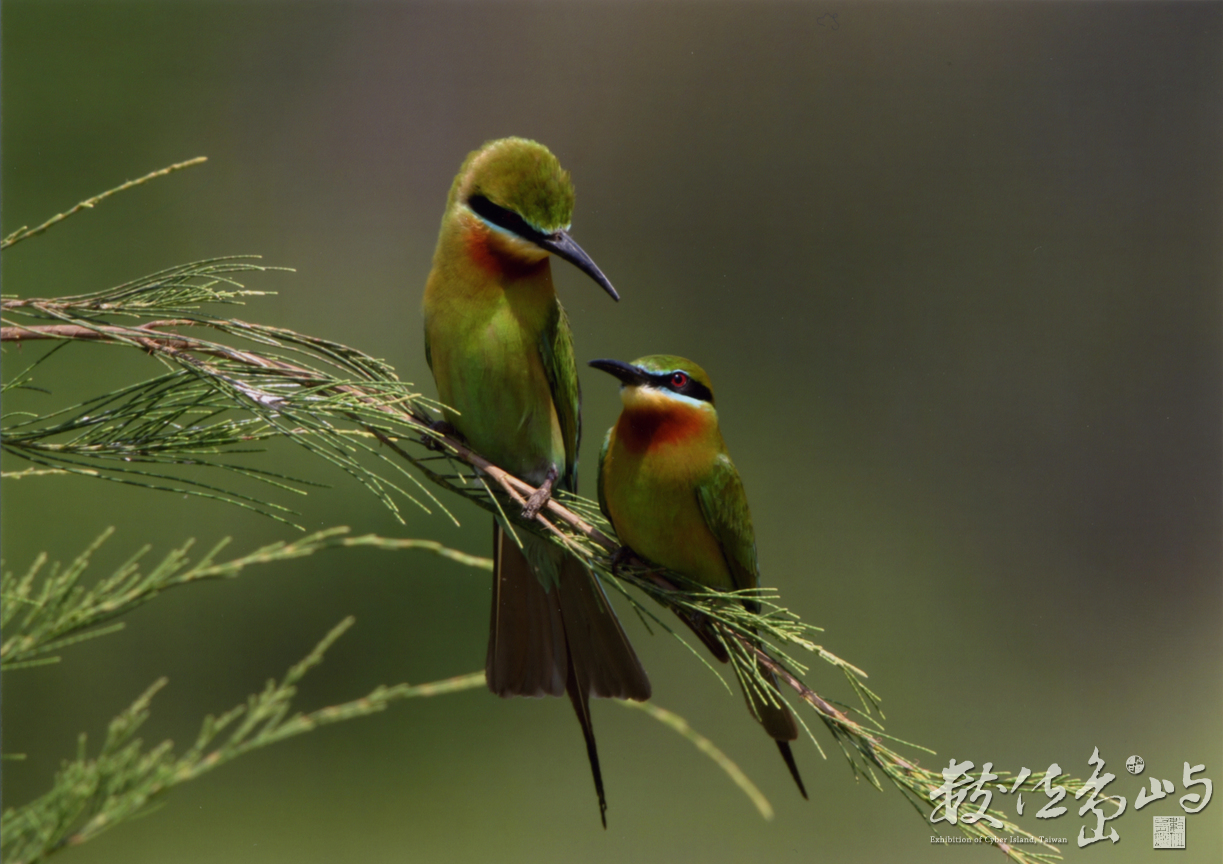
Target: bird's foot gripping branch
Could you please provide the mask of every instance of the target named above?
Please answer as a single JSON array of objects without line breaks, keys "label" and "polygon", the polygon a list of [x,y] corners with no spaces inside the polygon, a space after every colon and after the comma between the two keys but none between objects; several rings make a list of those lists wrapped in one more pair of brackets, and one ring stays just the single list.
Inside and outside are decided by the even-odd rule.
[{"label": "bird's foot gripping branch", "polygon": [[[249,255],[190,263],[96,293],[50,298],[3,298],[0,337],[6,347],[51,345],[2,385],[9,409],[45,370],[41,367],[67,346],[88,343],[133,349],[160,361],[160,374],[53,411],[13,411],[3,428],[2,449],[29,467],[4,474],[10,478],[70,474],[218,499],[294,525],[295,511],[272,498],[300,494],[317,484],[273,471],[247,454],[276,439],[287,440],[347,473],[398,515],[402,500],[454,517],[432,490],[439,486],[494,513],[517,544],[525,531],[562,547],[628,598],[642,619],[671,629],[628,588],[634,588],[690,623],[719,659],[725,654],[753,704],[781,705],[787,690],[812,709],[857,773],[882,788],[880,774],[898,788],[925,818],[934,819],[945,776],[900,755],[876,718],[878,699],[864,684],[865,673],[811,641],[817,629],[780,605],[778,594],[767,588],[721,593],[624,557],[596,503],[562,490],[541,490],[488,461],[434,418],[442,407],[397,378],[388,364],[336,342],[206,312],[207,308],[238,305],[265,292],[246,290],[236,277],[268,270]],[[995,845],[1016,861],[1041,862],[1058,852],[993,809],[987,819],[957,821],[964,835]],[[842,671],[861,706],[854,710],[822,696],[802,680],[809,670],[795,657],[806,651]],[[31,230],[19,229],[2,242],[6,248],[105,198],[103,194]],[[698,741],[682,721],[648,704],[644,708]],[[121,189],[199,161],[194,160],[124,185]],[[1071,792],[1085,790],[1083,781],[1062,781]],[[1028,779],[1033,788],[1045,778],[1035,774]],[[1013,845],[1016,837],[1027,838],[1028,847]]]},{"label": "bird's foot gripping branch", "polygon": [[[768,699],[781,700],[769,676],[813,709],[855,770],[879,788],[881,773],[925,815],[932,813],[943,776],[896,752],[901,742],[885,733],[875,717],[878,699],[864,684],[865,673],[812,641],[816,629],[782,606],[772,589],[720,593],[622,555],[595,502],[561,491],[545,500],[532,520],[521,516],[538,489],[480,456],[430,416],[439,406],[394,375],[389,366],[359,351],[325,339],[201,312],[209,304],[232,305],[264,292],[247,291],[235,277],[271,269],[237,256],[184,265],[106,291],[69,297],[4,299],[1,339],[6,346],[55,343],[4,384],[6,395],[30,386],[42,365],[71,343],[95,343],[138,350],[162,362],[161,374],[52,412],[21,417],[3,427],[3,449],[31,465],[8,476],[67,473],[224,500],[293,525],[295,513],[289,506],[214,478],[226,474],[284,493],[300,493],[311,483],[240,462],[240,455],[274,438],[286,439],[347,472],[398,514],[402,500],[455,517],[429,487],[441,487],[496,514],[512,531],[534,533],[564,547],[630,600],[643,619],[671,629],[627,588],[631,587],[682,617],[708,621],[741,680]],[[823,697],[802,680],[808,671],[795,654],[812,653],[842,672],[861,702],[857,711]],[[1003,843],[1003,836],[1032,836],[992,809],[1002,827],[960,821],[959,829],[1003,849],[1016,861],[1043,861],[1045,854]],[[215,468],[211,476],[194,469]]]}]

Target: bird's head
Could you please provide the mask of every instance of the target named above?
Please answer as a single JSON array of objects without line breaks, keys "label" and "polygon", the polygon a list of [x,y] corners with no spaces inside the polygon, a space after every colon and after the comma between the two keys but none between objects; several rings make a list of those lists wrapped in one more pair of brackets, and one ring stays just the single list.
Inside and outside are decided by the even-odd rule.
[{"label": "bird's head", "polygon": [[527,263],[539,262],[550,253],[569,261],[588,275],[617,301],[620,296],[598,267],[568,234],[576,194],[569,175],[546,147],[532,140],[511,137],[491,141],[469,154],[462,166],[450,192],[448,212],[478,229],[499,254]]},{"label": "bird's head", "polygon": [[688,359],[671,355],[653,355],[640,358],[630,363],[615,360],[601,359],[590,361],[589,365],[613,375],[621,381],[621,399],[627,409],[661,410],[683,408],[716,414],[711,383],[708,375],[700,366]]}]

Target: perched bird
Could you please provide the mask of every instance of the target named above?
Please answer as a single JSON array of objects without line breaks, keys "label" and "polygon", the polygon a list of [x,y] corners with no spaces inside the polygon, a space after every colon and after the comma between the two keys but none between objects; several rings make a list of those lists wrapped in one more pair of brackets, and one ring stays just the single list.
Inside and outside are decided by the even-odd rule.
[{"label": "perched bird", "polygon": [[[655,355],[629,362],[601,359],[588,364],[620,379],[623,411],[606,436],[600,456],[598,492],[601,509],[612,524],[621,542],[638,556],[707,587],[725,591],[757,588],[759,580],[755,539],[746,495],[739,475],[728,454],[720,429],[709,377],[699,365],[677,356]],[[775,703],[741,680],[749,708],[776,744],[804,799],[807,795],[789,744],[798,735],[795,717],[779,699]],[[681,612],[680,617],[723,663],[730,659],[709,620]],[[749,610],[758,611],[758,602],[743,601]],[[760,669],[765,678],[776,682],[770,670]]]},{"label": "perched bird", "polygon": [[[490,141],[467,156],[450,190],[423,302],[426,356],[436,383],[445,421],[484,457],[541,490],[528,501],[524,516],[532,517],[546,503],[553,487],[576,492],[580,417],[580,393],[569,323],[553,287],[550,259],[553,254],[576,265],[617,301],[618,295],[603,273],[567,233],[576,196],[569,176],[546,146],[519,137]],[[645,700],[652,694],[649,679],[596,578],[583,564],[553,544],[519,529],[520,548],[501,522],[495,521],[493,595],[486,673],[489,689],[501,696],[569,696],[582,727],[605,828],[606,803],[589,706],[590,696]]]}]

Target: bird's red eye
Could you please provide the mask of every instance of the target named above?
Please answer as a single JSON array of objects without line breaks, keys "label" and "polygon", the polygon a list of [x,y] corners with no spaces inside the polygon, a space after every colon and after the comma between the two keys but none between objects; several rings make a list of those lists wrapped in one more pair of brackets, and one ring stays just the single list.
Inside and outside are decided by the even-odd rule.
[{"label": "bird's red eye", "polygon": [[681,388],[687,384],[689,379],[685,373],[681,372],[676,372],[671,377],[671,383],[674,387]]}]

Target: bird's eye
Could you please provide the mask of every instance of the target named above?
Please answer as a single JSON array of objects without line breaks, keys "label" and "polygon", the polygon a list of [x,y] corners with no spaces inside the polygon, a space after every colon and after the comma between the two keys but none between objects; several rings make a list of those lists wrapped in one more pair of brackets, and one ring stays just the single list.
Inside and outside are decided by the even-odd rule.
[{"label": "bird's eye", "polygon": [[676,372],[670,377],[670,382],[673,387],[680,388],[684,387],[689,382],[689,378],[684,372]]}]

